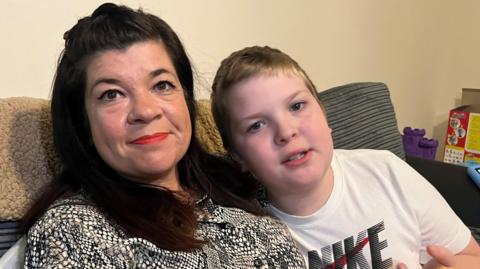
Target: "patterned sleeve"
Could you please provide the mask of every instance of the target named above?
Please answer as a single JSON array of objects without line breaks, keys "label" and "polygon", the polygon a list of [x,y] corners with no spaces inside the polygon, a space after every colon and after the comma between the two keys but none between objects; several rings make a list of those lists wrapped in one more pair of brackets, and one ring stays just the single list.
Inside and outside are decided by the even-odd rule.
[{"label": "patterned sleeve", "polygon": [[269,235],[270,241],[268,242],[270,246],[269,257],[274,264],[277,260],[281,264],[277,265],[281,268],[306,268],[305,261],[298,248],[286,225],[276,218],[272,218],[273,226],[267,227],[266,232]]},{"label": "patterned sleeve", "polygon": [[81,254],[77,252],[79,248],[71,247],[76,245],[75,240],[71,233],[68,232],[69,226],[60,221],[45,217],[34,225],[29,231],[27,237],[27,241],[25,257],[25,268],[58,268],[62,267],[67,268],[75,268],[79,266],[73,259],[74,256],[78,257]]},{"label": "patterned sleeve", "polygon": [[86,206],[72,205],[64,205],[48,210],[42,218],[35,223],[28,232],[25,259],[25,268],[110,268],[125,267],[124,265],[116,264],[119,261],[112,261],[106,253],[107,248],[99,243],[102,241],[96,240],[98,234],[95,226],[99,217],[98,212],[91,210]]}]

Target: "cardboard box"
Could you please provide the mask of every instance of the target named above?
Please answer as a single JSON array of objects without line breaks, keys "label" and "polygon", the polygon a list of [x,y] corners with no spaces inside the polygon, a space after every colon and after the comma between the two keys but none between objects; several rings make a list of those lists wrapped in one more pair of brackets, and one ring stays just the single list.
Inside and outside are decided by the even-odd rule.
[{"label": "cardboard box", "polygon": [[480,89],[464,88],[466,89],[462,89],[462,95],[461,106],[450,110],[445,143],[444,162],[451,163],[462,163],[470,160],[475,161],[480,163]]}]

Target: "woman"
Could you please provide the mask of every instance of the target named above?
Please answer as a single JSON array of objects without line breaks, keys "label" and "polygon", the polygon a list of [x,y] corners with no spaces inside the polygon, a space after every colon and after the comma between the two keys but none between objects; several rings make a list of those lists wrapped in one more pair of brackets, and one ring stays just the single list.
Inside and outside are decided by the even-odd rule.
[{"label": "woman", "polygon": [[[103,4],[91,16],[81,19],[65,36],[65,48],[60,58],[54,83],[52,97],[52,116],[55,145],[64,166],[62,172],[35,206],[30,210],[26,224],[28,231],[25,264],[27,268],[61,267],[90,268],[247,268],[255,267],[290,268],[303,268],[304,263],[286,230],[278,221],[264,216],[252,193],[241,195],[250,199],[244,200],[234,193],[234,189],[227,177],[227,163],[205,153],[193,135],[195,127],[195,108],[191,66],[182,45],[174,31],[162,20],[155,16],[112,4]],[[214,183],[213,178],[222,178]]]}]

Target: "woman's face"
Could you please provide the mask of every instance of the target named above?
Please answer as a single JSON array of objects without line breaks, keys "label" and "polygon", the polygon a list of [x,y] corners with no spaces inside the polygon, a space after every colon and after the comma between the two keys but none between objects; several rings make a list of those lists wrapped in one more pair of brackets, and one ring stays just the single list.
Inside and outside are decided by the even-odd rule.
[{"label": "woman's face", "polygon": [[91,130],[92,140],[99,154],[105,162],[120,174],[132,180],[162,186],[172,190],[180,190],[176,165],[184,155],[189,145],[192,133],[189,113],[181,84],[171,61],[161,41],[152,40],[136,43],[122,50],[110,50],[97,54],[89,63],[86,70],[87,74],[85,101],[86,110]]}]

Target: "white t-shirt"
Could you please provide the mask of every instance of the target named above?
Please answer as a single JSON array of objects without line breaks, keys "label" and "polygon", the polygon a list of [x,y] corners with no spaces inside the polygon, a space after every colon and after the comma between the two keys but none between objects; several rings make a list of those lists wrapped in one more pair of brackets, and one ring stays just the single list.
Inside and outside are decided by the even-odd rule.
[{"label": "white t-shirt", "polygon": [[335,150],[331,166],[334,174],[334,185],[333,190],[326,204],[312,215],[303,217],[289,215],[271,206],[272,212],[287,224],[310,269],[325,268],[350,268],[373,268],[377,269],[390,268],[398,262],[404,262],[410,269],[421,268],[420,263],[425,264],[430,258],[426,252],[426,246],[433,244],[445,246],[457,254],[466,247],[471,237],[470,231],[456,215],[436,189],[410,166],[389,151],[367,150]]}]

